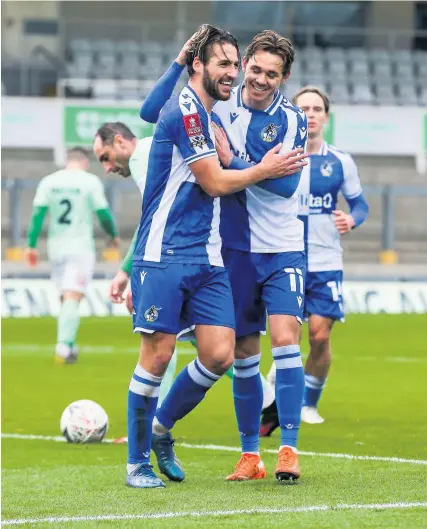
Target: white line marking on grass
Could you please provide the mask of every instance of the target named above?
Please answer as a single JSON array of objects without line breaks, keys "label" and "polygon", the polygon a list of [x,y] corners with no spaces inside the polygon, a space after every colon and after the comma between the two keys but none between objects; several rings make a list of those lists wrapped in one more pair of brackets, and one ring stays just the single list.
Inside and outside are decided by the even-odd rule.
[{"label": "white line marking on grass", "polygon": [[107,515],[85,516],[54,517],[25,519],[11,519],[2,521],[3,526],[10,525],[19,525],[45,523],[52,524],[75,522],[104,521],[141,520],[193,517],[218,517],[234,515],[270,514],[293,513],[300,513],[322,511],[366,510],[406,509],[427,507],[427,502],[398,502],[396,503],[372,504],[348,504],[326,505],[294,507],[282,508],[258,508],[243,510],[205,511],[172,512],[149,514]]},{"label": "white line marking on grass", "polygon": [[[423,465],[427,465],[427,460],[409,459],[395,457],[369,456],[335,453],[326,453],[318,452],[298,451],[301,456],[323,457],[367,461],[379,461],[397,463],[405,463]],[[12,433],[2,433],[1,437],[6,439],[37,440],[61,442],[66,442],[65,438],[61,436],[48,436],[24,434]],[[241,448],[229,446],[210,444],[189,444],[190,443],[176,443],[177,447],[192,449],[198,449],[216,451],[241,452]],[[123,444],[127,442],[126,438],[121,438],[117,439],[104,439],[103,443]],[[277,454],[277,450],[271,449],[265,449],[261,452],[266,453]]]},{"label": "white line marking on grass", "polygon": [[[45,353],[46,356],[54,356],[55,346],[54,344],[39,345],[37,344],[23,344],[15,343],[13,344],[4,344],[2,347],[2,351],[8,353],[12,353],[17,356],[21,354],[34,353]],[[109,354],[120,353],[133,354],[138,355],[138,346],[132,348],[128,347],[110,346],[81,346],[80,351],[82,355],[89,354]],[[197,349],[190,347],[183,347],[178,345],[179,354],[184,355],[195,355]]]}]

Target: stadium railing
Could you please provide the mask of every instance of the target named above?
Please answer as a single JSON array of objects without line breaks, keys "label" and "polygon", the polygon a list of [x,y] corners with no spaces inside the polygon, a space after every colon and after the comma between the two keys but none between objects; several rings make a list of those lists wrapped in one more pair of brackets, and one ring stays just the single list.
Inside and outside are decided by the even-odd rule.
[{"label": "stadium railing", "polygon": [[[387,264],[395,264],[399,257],[396,251],[396,215],[397,199],[404,197],[427,197],[427,186],[413,186],[381,184],[369,184],[364,186],[364,191],[367,196],[377,197],[381,199],[381,225],[379,262]],[[8,226],[8,242],[6,254],[6,260],[22,260],[22,251],[24,228],[22,218],[22,192],[36,189],[38,182],[33,180],[11,179],[6,179],[1,181],[1,190],[7,192],[8,207],[7,222],[2,219],[2,225]],[[113,182],[106,182],[105,187],[106,193],[113,215],[116,213],[116,205],[121,193],[132,192],[136,189],[132,182]]]}]

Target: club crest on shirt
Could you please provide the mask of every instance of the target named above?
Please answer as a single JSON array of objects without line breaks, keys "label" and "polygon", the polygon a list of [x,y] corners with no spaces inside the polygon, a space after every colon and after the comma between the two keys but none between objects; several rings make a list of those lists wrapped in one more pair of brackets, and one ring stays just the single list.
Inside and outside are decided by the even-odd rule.
[{"label": "club crest on shirt", "polygon": [[333,164],[328,162],[326,162],[321,165],[320,170],[321,174],[325,177],[329,177],[332,175],[333,171]]},{"label": "club crest on shirt", "polygon": [[266,142],[270,143],[274,141],[277,137],[278,133],[278,131],[281,127],[274,124],[275,123],[270,123],[270,124],[263,128],[260,134],[261,139]]},{"label": "club crest on shirt", "polygon": [[158,314],[161,309],[162,308],[158,308],[154,305],[151,306],[151,307],[144,312],[144,317],[146,321],[151,323],[157,320],[159,314]]}]

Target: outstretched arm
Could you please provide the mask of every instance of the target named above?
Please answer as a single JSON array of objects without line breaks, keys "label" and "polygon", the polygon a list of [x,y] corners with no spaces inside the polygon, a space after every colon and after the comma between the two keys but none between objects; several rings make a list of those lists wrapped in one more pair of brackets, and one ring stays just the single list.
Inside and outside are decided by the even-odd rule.
[{"label": "outstretched arm", "polygon": [[181,65],[174,61],[170,67],[156,83],[144,100],[140,110],[140,117],[145,121],[152,123],[156,123],[158,119],[161,110],[171,96],[185,65]]},{"label": "outstretched arm", "polygon": [[157,82],[145,99],[140,110],[140,117],[144,120],[151,123],[156,123],[158,119],[161,110],[171,96],[185,66],[186,62],[186,54],[191,42],[192,36],[184,45],[177,57],[169,68]]}]

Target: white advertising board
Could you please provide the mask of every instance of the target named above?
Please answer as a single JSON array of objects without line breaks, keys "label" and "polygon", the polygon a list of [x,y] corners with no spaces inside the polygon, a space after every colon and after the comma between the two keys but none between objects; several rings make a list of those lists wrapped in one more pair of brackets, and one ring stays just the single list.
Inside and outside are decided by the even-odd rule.
[{"label": "white advertising board", "polygon": [[[370,282],[348,281],[343,283],[343,294],[347,313],[367,313],[371,314],[384,313],[392,314],[409,313],[427,314],[427,282]],[[57,292],[52,282],[46,279],[4,279],[1,286],[2,296],[2,317],[27,317],[56,316],[59,311],[59,301]],[[124,305],[112,305],[107,298],[109,280],[94,280],[89,287],[87,295],[81,305],[81,316],[124,316],[128,314]]]}]

